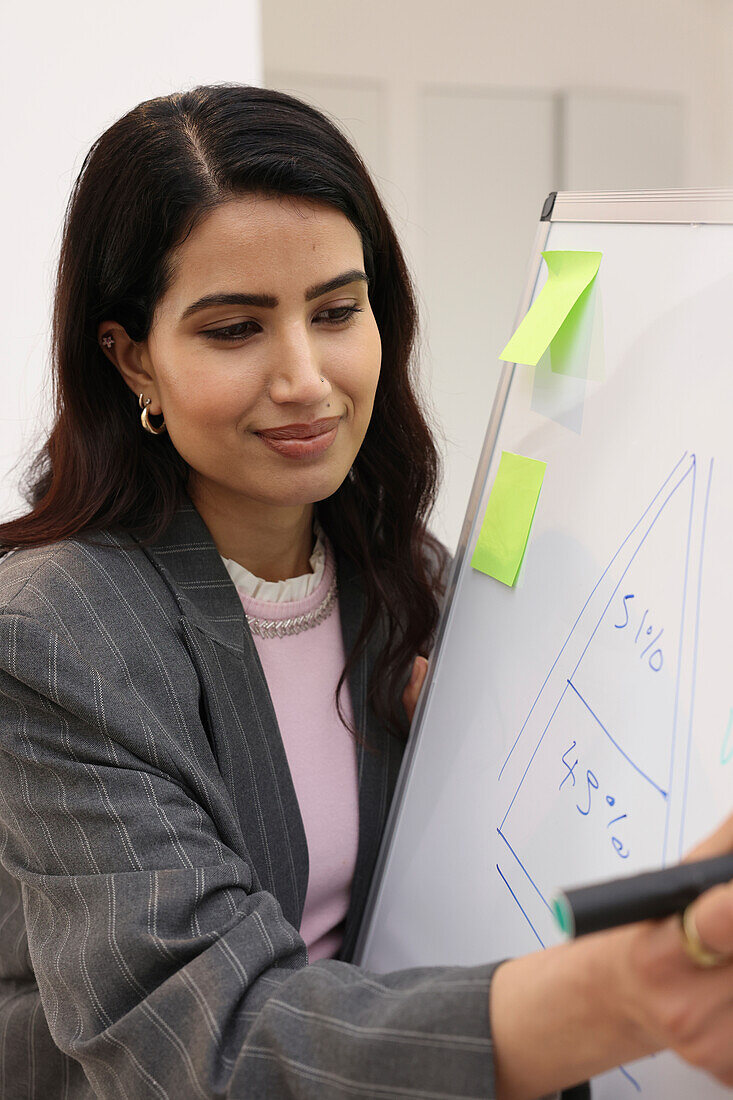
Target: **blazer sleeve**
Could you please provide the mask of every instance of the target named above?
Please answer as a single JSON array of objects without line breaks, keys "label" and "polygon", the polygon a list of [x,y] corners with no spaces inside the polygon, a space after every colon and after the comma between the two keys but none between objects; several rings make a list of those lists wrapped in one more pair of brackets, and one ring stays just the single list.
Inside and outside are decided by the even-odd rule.
[{"label": "blazer sleeve", "polygon": [[[274,896],[255,887],[252,866],[223,841],[209,815],[166,754],[165,739],[154,737],[137,710],[135,697],[90,664],[74,644],[32,616],[0,610],[0,862],[20,882],[30,957],[52,1038],[60,1049],[80,1062],[98,1098],[173,1098],[326,1099],[333,1097],[485,1098],[496,1095],[487,997],[496,963],[472,967],[444,966],[404,970],[381,975],[332,959],[309,964],[299,932],[286,922]],[[436,893],[446,886],[436,878]]]}]

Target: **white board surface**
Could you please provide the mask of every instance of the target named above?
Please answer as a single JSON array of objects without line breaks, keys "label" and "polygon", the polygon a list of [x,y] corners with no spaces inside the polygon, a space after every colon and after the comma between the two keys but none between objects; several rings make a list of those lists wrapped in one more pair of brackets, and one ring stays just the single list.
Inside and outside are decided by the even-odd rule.
[{"label": "white board surface", "polygon": [[[733,357],[730,334],[733,311],[733,224],[553,220],[542,224],[527,298],[539,292],[545,275],[538,248],[602,251],[587,349],[588,379],[553,374],[547,362],[507,369],[508,397],[494,409],[499,436],[488,434],[482,462],[488,474],[472,494],[435,648],[357,955],[360,965],[379,972],[429,964],[473,964],[534,951],[562,940],[548,906],[557,889],[663,866],[674,861],[729,813],[733,804],[733,579]],[[472,568],[470,562],[502,449],[547,462],[544,482],[518,584],[512,589]],[[593,1081],[593,1100],[621,1100],[641,1094],[678,1100],[730,1096],[730,1092],[668,1052],[612,1071]],[[644,219],[644,195],[628,216]],[[662,198],[648,204],[659,214]]]}]

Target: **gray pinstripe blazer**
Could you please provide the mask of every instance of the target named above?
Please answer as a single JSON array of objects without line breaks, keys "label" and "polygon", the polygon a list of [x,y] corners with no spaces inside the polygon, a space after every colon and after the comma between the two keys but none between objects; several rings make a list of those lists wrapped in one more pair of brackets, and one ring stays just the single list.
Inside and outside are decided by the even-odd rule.
[{"label": "gray pinstripe blazer", "polygon": [[[184,1098],[487,1097],[495,1095],[487,994],[495,966],[431,967],[373,976],[349,963],[403,749],[383,730],[366,701],[366,685],[380,641],[377,630],[349,682],[356,720],[378,752],[359,751],[360,835],[357,863],[341,958],[309,963],[298,930],[309,876],[306,839],[273,705],[242,606],[208,529],[189,500],[156,545],[145,547],[127,533],[111,530],[92,536],[105,545],[93,546],[83,535],[45,547],[17,551],[0,561],[0,1096],[6,1099]],[[337,553],[340,616],[346,652],[352,647],[363,614],[363,591],[354,568]],[[436,876],[435,891],[449,890],[444,868]]]}]

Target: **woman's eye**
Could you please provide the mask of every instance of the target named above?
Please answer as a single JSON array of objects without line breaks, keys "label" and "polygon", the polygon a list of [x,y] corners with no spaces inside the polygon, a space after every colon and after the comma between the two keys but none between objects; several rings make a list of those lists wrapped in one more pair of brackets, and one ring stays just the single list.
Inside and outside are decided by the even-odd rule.
[{"label": "woman's eye", "polygon": [[[246,339],[248,335],[245,329],[249,326],[257,327],[254,322],[246,321],[218,329],[204,331],[203,335],[207,338],[227,342],[231,342]],[[355,314],[363,312],[362,308],[355,306],[344,306],[322,311],[323,312],[316,316],[325,318],[321,323],[335,326],[350,322]]]},{"label": "woman's eye", "polygon": [[339,323],[343,321],[352,319],[353,315],[364,311],[356,306],[344,306],[328,310],[322,312],[325,314],[337,315],[332,317],[325,323]]},{"label": "woman's eye", "polygon": [[255,323],[248,321],[238,323],[235,325],[213,330],[206,330],[202,333],[206,338],[224,341],[232,341],[245,338],[246,333],[236,330],[241,330]]}]

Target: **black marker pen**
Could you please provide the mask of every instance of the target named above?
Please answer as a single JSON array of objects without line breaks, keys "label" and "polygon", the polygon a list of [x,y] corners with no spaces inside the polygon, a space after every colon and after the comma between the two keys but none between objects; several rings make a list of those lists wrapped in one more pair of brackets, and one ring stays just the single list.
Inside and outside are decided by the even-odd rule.
[{"label": "black marker pen", "polygon": [[563,891],[552,902],[553,912],[563,932],[574,937],[617,926],[647,919],[657,919],[681,912],[701,894],[713,886],[733,880],[733,853],[717,857],[678,865],[662,869]]}]

